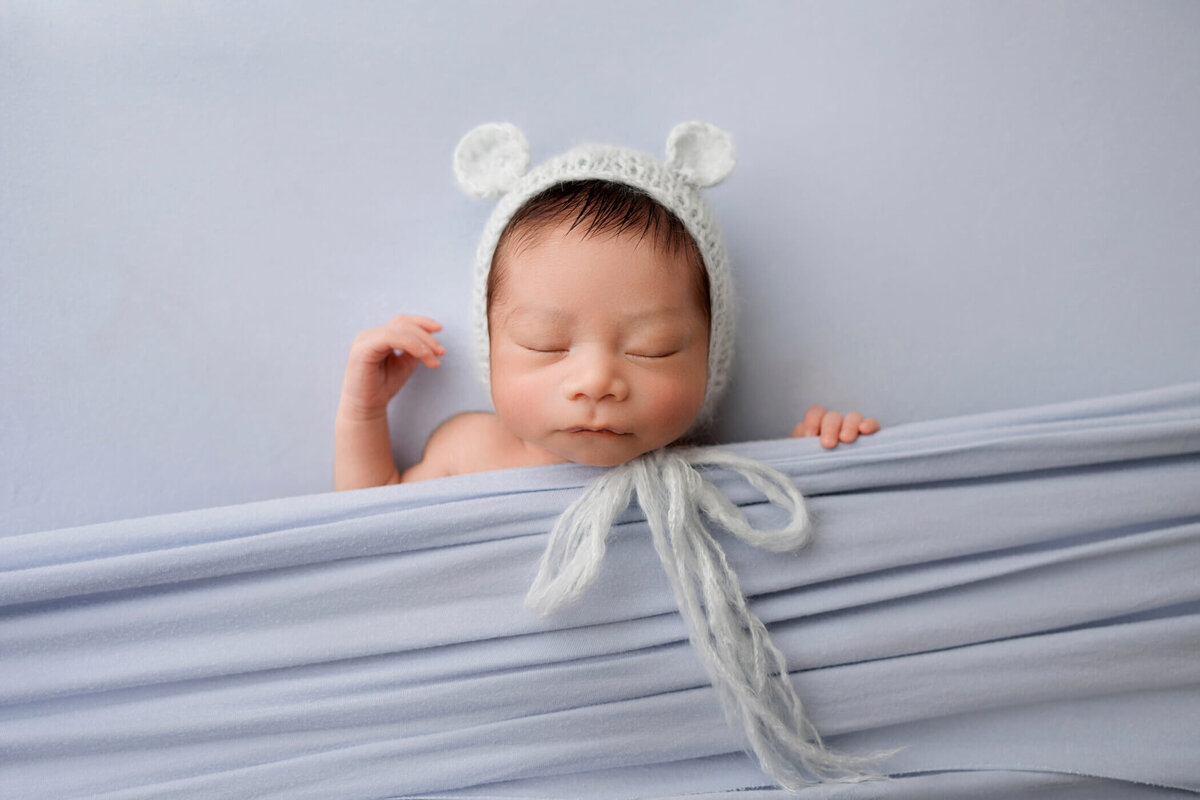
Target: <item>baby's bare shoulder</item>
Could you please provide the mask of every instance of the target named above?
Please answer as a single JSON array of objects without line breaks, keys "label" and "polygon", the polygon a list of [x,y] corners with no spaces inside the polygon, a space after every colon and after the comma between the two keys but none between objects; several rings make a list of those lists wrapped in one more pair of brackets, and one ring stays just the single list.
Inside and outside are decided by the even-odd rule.
[{"label": "baby's bare shoulder", "polygon": [[447,419],[431,435],[427,442],[420,462],[403,473],[402,481],[410,481],[497,469],[508,466],[514,453],[523,448],[523,443],[506,428],[495,414],[488,412],[463,412]]},{"label": "baby's bare shoulder", "polygon": [[515,438],[502,424],[495,413],[480,411],[472,411],[460,413],[447,419],[436,428],[430,437],[427,448],[435,445],[444,446],[450,444],[456,445],[478,440],[477,436],[490,440],[502,440]]}]

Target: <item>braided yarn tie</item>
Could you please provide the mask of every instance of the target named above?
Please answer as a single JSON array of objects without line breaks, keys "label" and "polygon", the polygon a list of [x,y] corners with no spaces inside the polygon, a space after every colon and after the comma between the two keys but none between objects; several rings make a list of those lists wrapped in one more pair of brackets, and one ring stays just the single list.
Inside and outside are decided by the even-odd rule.
[{"label": "braided yarn tie", "polygon": [[[687,625],[690,641],[705,667],[731,724],[740,725],[761,765],[783,788],[795,791],[815,781],[859,781],[878,777],[868,768],[873,759],[836,754],[825,748],[790,681],[785,657],[771,641],[764,625],[751,611],[723,551],[706,526],[706,517],[749,544],[775,552],[793,551],[809,542],[811,527],[802,495],[784,474],[760,462],[712,449],[682,447],[656,450],[614,468],[593,481],[557,521],[524,604],[545,616],[578,600],[595,579],[604,556],[607,536],[618,514],[627,507],[635,491],[648,523],[654,544]],[[789,517],[782,529],[754,529],[739,508],[700,473],[711,466],[738,473]]]}]

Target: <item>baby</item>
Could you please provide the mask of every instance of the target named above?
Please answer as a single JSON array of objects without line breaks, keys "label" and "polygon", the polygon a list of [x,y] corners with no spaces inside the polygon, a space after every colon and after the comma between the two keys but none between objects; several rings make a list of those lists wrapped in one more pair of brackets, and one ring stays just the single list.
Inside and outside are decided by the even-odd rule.
[{"label": "baby", "polygon": [[[859,780],[872,776],[870,760],[825,750],[788,676],[787,662],[748,605],[706,521],[713,520],[743,540],[780,552],[804,545],[811,530],[803,499],[789,478],[768,465],[708,448],[670,448],[693,437],[709,418],[727,380],[732,353],[733,301],[729,265],[716,222],[698,190],[722,180],[734,167],[732,140],[725,132],[703,123],[685,123],[670,133],[665,163],[624,148],[584,145],[528,171],[528,143],[511,125],[484,125],[467,135],[455,153],[459,184],[480,197],[503,195],[487,224],[476,256],[472,323],[479,370],[489,382],[495,413],[465,413],[449,419],[431,435],[420,462],[401,473],[392,461],[385,406],[421,363],[435,369],[446,352],[435,336],[441,325],[426,317],[402,316],[359,335],[350,353],[337,419],[335,482],[346,489],[512,467],[571,462],[606,467],[559,517],[551,531],[525,606],[545,615],[577,600],[598,574],[607,536],[635,493],[695,648],[732,722],[739,722],[763,769],[785,788],[796,789],[812,778]],[[782,528],[756,529],[705,475],[713,465],[743,477],[788,515]],[[820,435],[826,448],[875,432],[879,424],[856,413],[843,416],[813,406],[792,435]]]},{"label": "baby", "polygon": [[[442,326],[430,318],[405,315],[358,334],[350,351],[336,421],[335,487],[342,490],[514,467],[570,462],[611,467],[688,438],[707,420],[724,385],[732,349],[732,303],[727,261],[715,223],[697,189],[721,181],[733,166],[732,140],[723,131],[702,123],[684,123],[671,133],[666,165],[633,151],[603,146],[580,147],[527,173],[528,144],[513,126],[483,125],[467,136],[456,152],[456,170],[463,187],[483,197],[507,193],[488,225],[476,265],[476,333],[496,412],[468,412],[447,420],[431,436],[418,463],[401,472],[393,462],[386,406],[420,364],[437,369],[446,351],[435,336]],[[813,405],[791,436],[819,436],[827,449],[879,430],[878,423],[855,412],[844,416]]]}]

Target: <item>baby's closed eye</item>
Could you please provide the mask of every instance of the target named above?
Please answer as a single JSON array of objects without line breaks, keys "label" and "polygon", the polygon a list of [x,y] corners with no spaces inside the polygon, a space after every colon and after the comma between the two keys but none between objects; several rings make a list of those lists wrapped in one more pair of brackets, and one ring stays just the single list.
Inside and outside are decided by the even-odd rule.
[{"label": "baby's closed eye", "polygon": [[630,337],[625,344],[624,351],[627,356],[636,360],[649,360],[666,359],[684,352],[690,345],[693,338],[677,331],[662,331],[660,335],[642,335]]},{"label": "baby's closed eye", "polygon": [[639,359],[663,359],[677,354],[681,352],[681,348],[675,347],[669,348],[635,348],[627,351],[626,355],[632,358]]},{"label": "baby's closed eye", "polygon": [[526,343],[518,342],[518,345],[525,350],[533,353],[554,354],[562,353],[569,350],[569,346],[562,343],[548,342],[532,342]]}]

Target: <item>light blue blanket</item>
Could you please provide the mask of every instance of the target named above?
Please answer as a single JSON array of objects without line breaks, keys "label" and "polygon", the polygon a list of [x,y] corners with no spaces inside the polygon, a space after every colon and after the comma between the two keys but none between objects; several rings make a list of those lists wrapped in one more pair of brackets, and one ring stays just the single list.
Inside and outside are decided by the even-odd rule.
[{"label": "light blue blanket", "polygon": [[[0,798],[200,798],[615,797],[782,798],[743,750],[739,730],[728,725],[687,636],[636,506],[621,516],[597,582],[578,604],[543,621],[521,606],[551,525],[596,469],[562,466],[482,474],[403,486],[251,504],[0,539]],[[896,427],[829,453],[810,440],[781,440],[730,447],[786,472],[810,499],[815,541],[795,554],[773,555],[720,536],[743,588],[788,659],[795,686],[830,745],[846,753],[902,749],[884,763],[891,782],[805,789],[803,798],[1167,797],[1200,794],[1200,383],[1129,396]],[[760,525],[777,512],[740,479],[716,472],[711,477]]]}]

